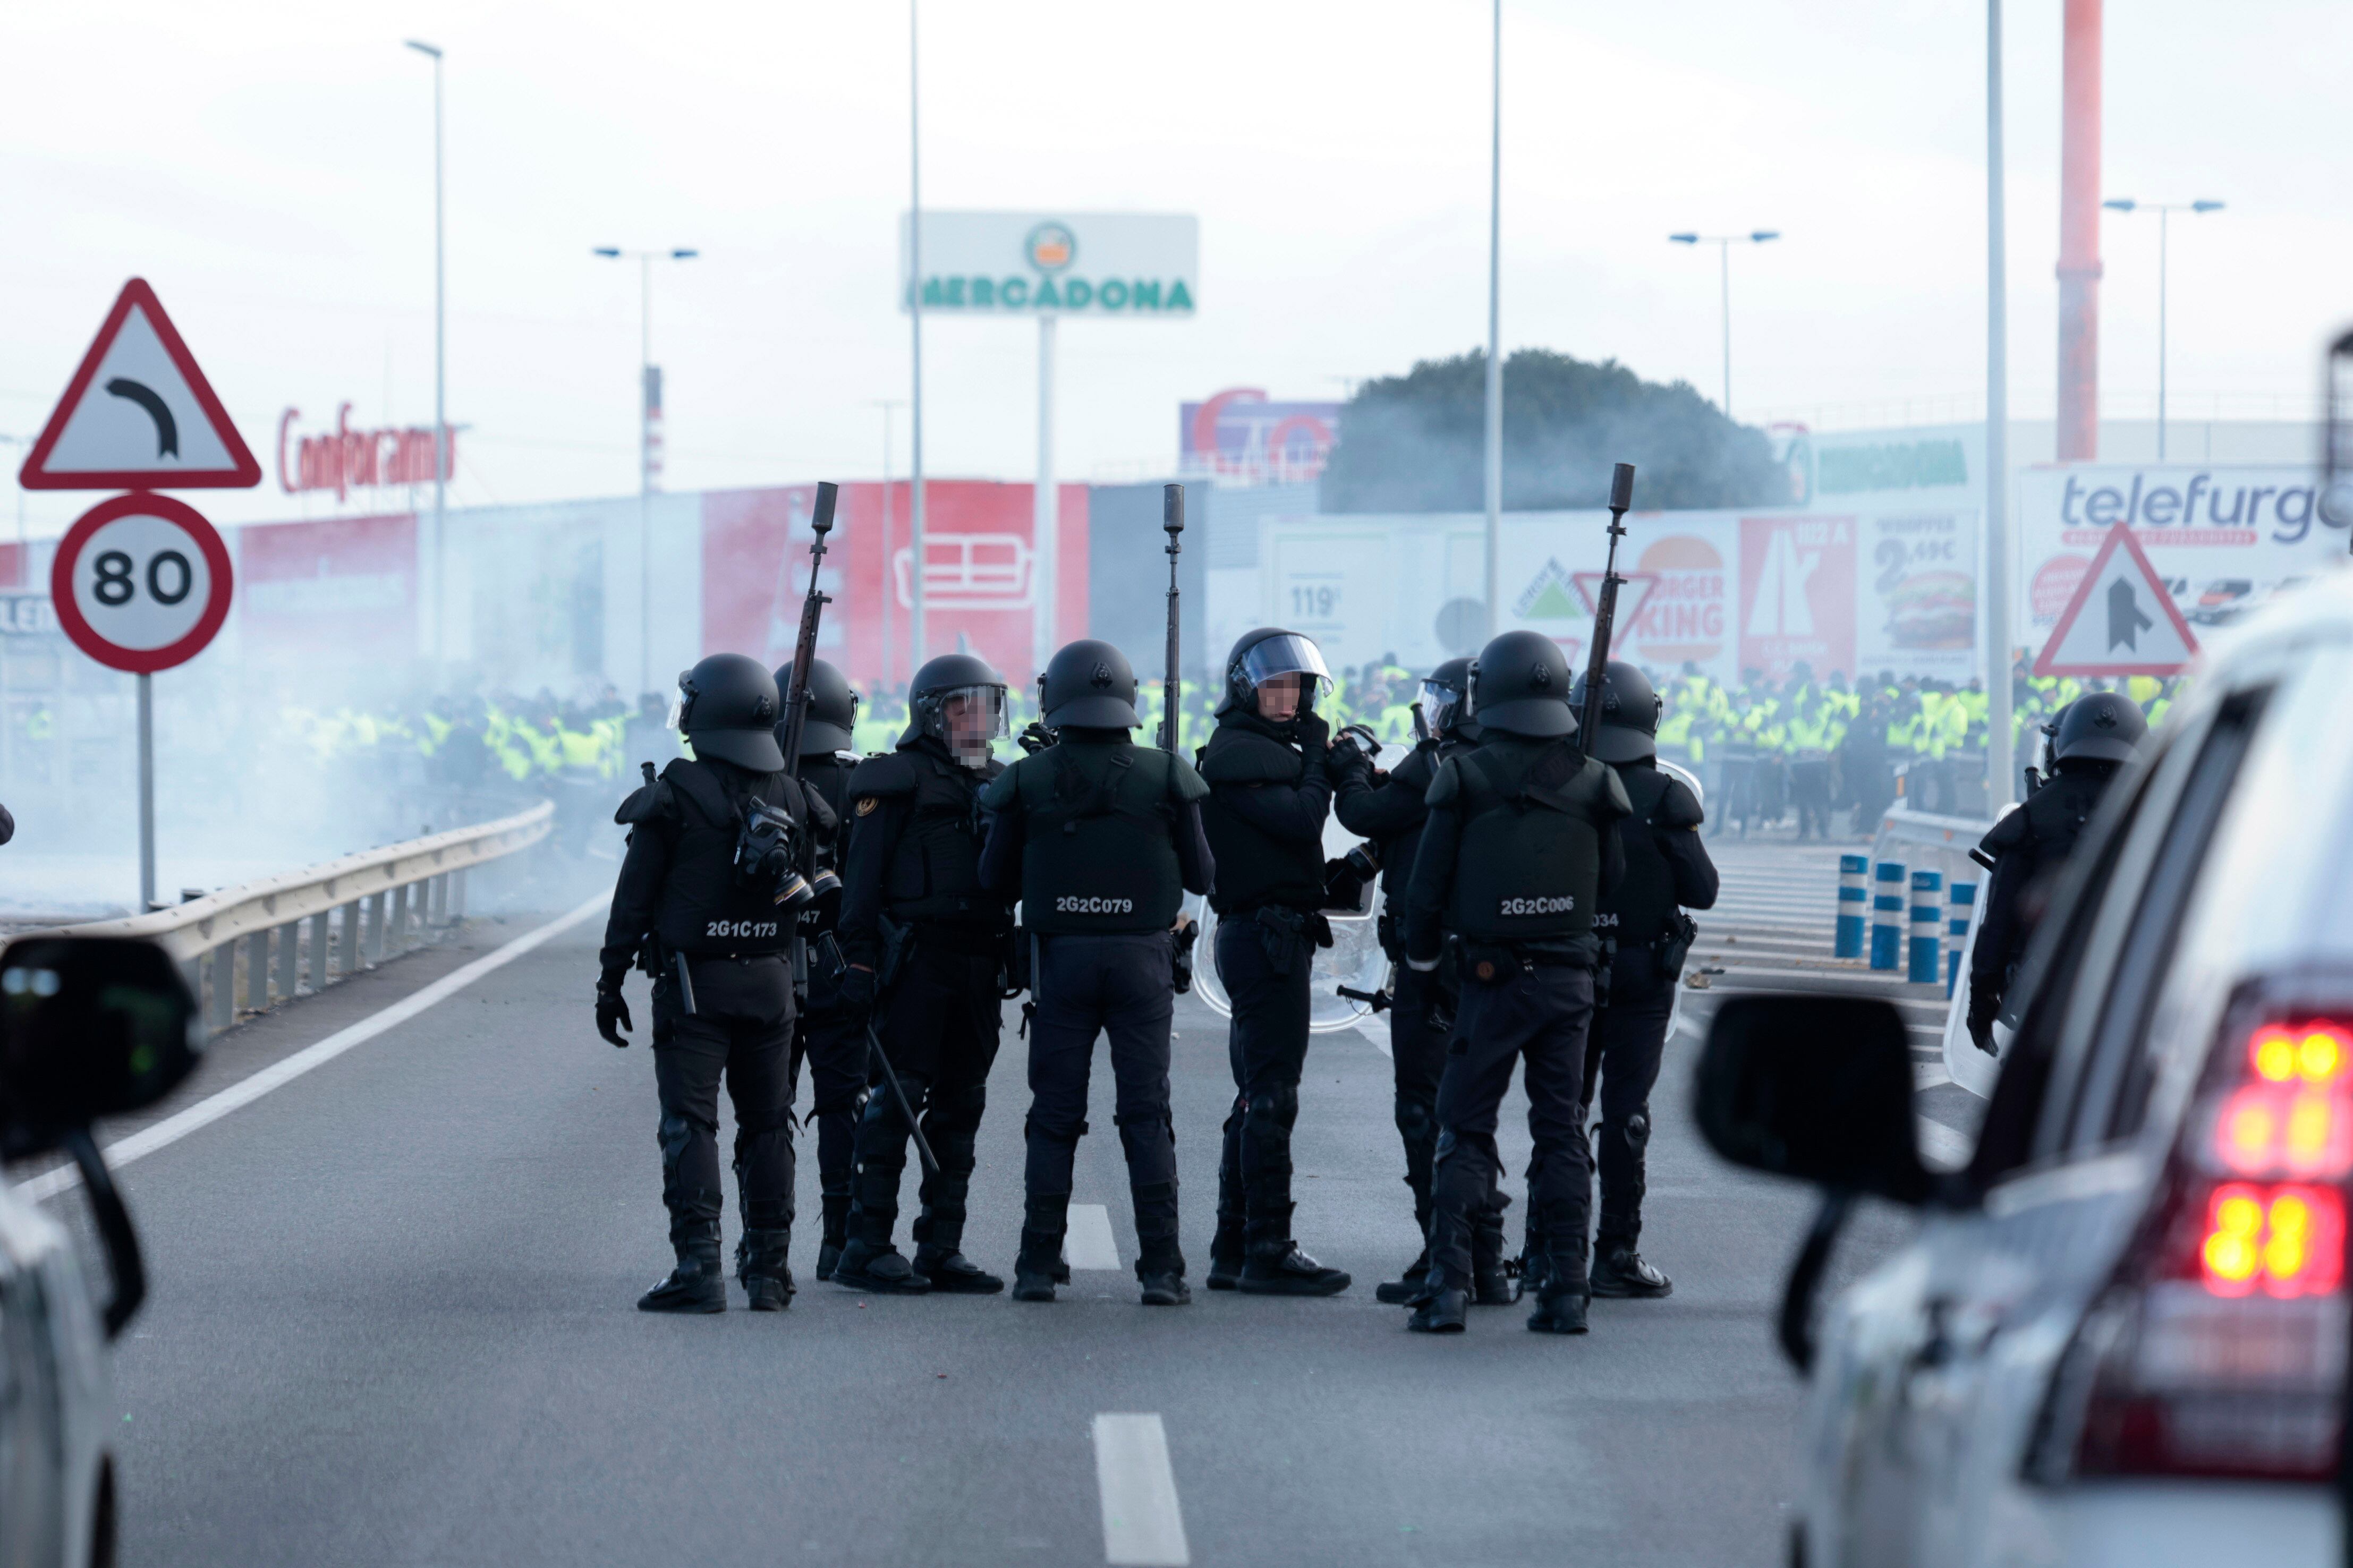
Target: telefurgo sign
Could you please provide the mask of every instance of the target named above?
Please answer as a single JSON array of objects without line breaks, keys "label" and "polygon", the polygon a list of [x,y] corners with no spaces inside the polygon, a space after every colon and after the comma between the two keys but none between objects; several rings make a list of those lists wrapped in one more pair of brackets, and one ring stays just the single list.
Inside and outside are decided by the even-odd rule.
[{"label": "telefurgo sign", "polygon": [[[1198,295],[1198,219],[1189,216],[1121,214],[1045,214],[926,211],[921,216],[921,302],[923,311],[1152,319],[1192,316]],[[900,267],[902,310],[909,308],[913,289],[909,256],[909,224],[902,216]]]}]

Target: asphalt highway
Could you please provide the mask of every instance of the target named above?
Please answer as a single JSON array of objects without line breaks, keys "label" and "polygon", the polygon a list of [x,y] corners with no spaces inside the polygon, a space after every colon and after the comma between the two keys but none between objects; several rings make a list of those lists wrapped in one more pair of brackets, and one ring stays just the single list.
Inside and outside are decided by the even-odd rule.
[{"label": "asphalt highway", "polygon": [[[666,1268],[649,1051],[610,1048],[592,1030],[593,917],[121,1171],[146,1247],[153,1295],[117,1354],[125,1563],[200,1565],[652,1563],[1766,1564],[1780,1563],[1800,1387],[1772,1343],[1771,1314],[1810,1195],[1727,1171],[1699,1145],[1686,1110],[1695,1030],[1673,1039],[1657,1102],[1645,1253],[1676,1279],[1670,1300],[1596,1303],[1585,1339],[1528,1334],[1521,1308],[1477,1310],[1466,1336],[1422,1338],[1372,1294],[1416,1249],[1383,1052],[1360,1032],[1317,1037],[1296,1140],[1300,1241],[1357,1281],[1338,1299],[1293,1302],[1204,1290],[1219,1124],[1231,1093],[1221,1022],[1193,999],[1180,1000],[1174,1086],[1194,1305],[1145,1310],[1134,1299],[1134,1236],[1103,1053],[1075,1201],[1104,1206],[1120,1268],[1083,1268],[1050,1307],[996,1298],[873,1299],[807,1278],[818,1207],[813,1147],[802,1152],[797,1300],[787,1313],[677,1319],[637,1313],[633,1299]],[[192,1104],[375,1015],[563,914],[513,914],[225,1036],[178,1105]],[[1010,1006],[982,1138],[967,1252],[1008,1276],[1018,1227],[1025,1052]],[[1869,1215],[1841,1255],[1848,1276],[1883,1252],[1905,1222]],[[1526,1139],[1516,1093],[1504,1127],[1514,1192]]]}]

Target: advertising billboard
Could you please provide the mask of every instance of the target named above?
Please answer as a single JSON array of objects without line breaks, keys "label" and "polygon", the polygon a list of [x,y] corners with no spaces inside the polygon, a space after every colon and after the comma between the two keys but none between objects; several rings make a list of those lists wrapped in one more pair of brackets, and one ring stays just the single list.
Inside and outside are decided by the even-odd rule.
[{"label": "advertising billboard", "polygon": [[[921,216],[921,302],[923,310],[1003,316],[1051,315],[1096,319],[1187,319],[1194,313],[1198,294],[1198,220],[1191,216],[1145,214],[964,212],[925,210]],[[900,291],[902,310],[910,303],[909,223],[902,214],[900,226]]]},{"label": "advertising billboard", "polygon": [[1256,388],[1229,388],[1204,401],[1180,404],[1180,469],[1186,478],[1269,484],[1302,483],[1320,478],[1336,437],[1341,405],[1336,402],[1276,402]]},{"label": "advertising billboard", "polygon": [[2194,635],[2238,617],[2283,587],[2343,564],[2348,553],[2347,530],[2328,523],[2316,508],[2317,476],[2306,467],[2176,464],[2084,464],[2028,468],[2019,481],[2016,640],[2032,653],[2040,650],[2112,528],[2123,522]]}]

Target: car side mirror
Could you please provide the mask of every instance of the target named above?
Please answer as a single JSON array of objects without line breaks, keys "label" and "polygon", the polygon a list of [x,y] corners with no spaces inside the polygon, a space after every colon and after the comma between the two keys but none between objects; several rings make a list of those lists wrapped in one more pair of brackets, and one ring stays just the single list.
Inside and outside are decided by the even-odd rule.
[{"label": "car side mirror", "polygon": [[50,1151],[99,1119],[142,1109],[164,1096],[192,1071],[200,1052],[195,1001],[175,963],[161,947],[141,939],[38,935],[16,939],[0,950],[0,1156],[13,1159]]},{"label": "car side mirror", "polygon": [[1694,1110],[1703,1134],[1717,1153],[1737,1165],[1913,1205],[1926,1202],[1936,1184],[1917,1153],[1909,1036],[1900,1013],[1884,1000],[1820,994],[1733,996],[1715,1013],[1698,1070]]}]

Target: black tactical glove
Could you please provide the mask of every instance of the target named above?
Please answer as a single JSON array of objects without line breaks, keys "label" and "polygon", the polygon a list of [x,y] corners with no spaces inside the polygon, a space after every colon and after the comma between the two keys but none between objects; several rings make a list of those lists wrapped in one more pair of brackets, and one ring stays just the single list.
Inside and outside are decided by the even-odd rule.
[{"label": "black tactical glove", "polygon": [[1378,756],[1381,743],[1374,731],[1367,724],[1351,723],[1341,730],[1334,738],[1333,746],[1334,761],[1337,764],[1344,757],[1359,758],[1368,763]]},{"label": "black tactical glove", "polygon": [[1299,743],[1309,757],[1314,758],[1329,750],[1330,724],[1320,715],[1311,710],[1301,713],[1295,721],[1295,733]]},{"label": "black tactical glove", "polygon": [[596,1018],[597,1030],[601,1037],[615,1047],[626,1048],[630,1042],[624,1037],[634,1026],[625,999],[617,984],[608,986],[600,983],[596,994]]},{"label": "black tactical glove", "polygon": [[1034,754],[1047,748],[1054,742],[1040,722],[1033,721],[1022,729],[1016,737],[1018,743],[1025,754]]},{"label": "black tactical glove", "polygon": [[877,976],[871,969],[852,964],[842,972],[838,994],[840,1010],[861,1021],[871,1013],[875,1003]]},{"label": "black tactical glove", "polygon": [[1977,1048],[1989,1056],[1999,1055],[1992,1035],[1992,1026],[1999,1005],[1980,1006],[1973,991],[1966,1023],[1967,1031]]}]

